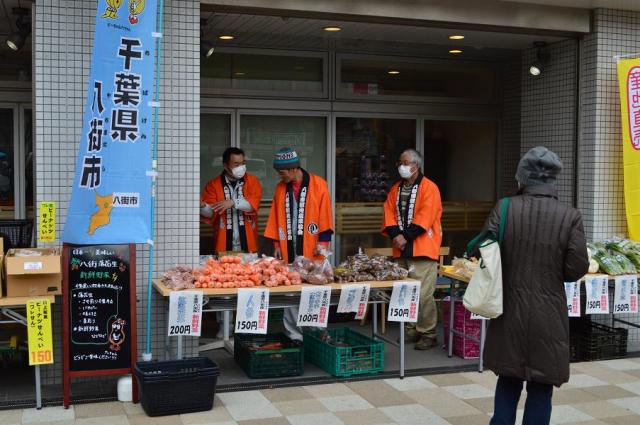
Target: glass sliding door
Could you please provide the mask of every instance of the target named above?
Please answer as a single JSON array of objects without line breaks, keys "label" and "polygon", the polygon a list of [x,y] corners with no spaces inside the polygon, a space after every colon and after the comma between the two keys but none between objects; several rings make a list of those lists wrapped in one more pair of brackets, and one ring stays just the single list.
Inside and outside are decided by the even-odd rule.
[{"label": "glass sliding door", "polygon": [[[261,181],[263,188],[263,199],[259,213],[259,234],[263,235],[276,185],[280,180],[278,175],[272,167],[274,154],[282,147],[293,147],[299,155],[302,167],[308,171],[327,179],[327,116],[291,115],[261,115],[248,113],[240,115],[239,126],[239,145],[245,152],[247,156],[247,171],[257,176]],[[271,254],[273,250],[272,246],[262,237],[259,250],[267,254]]]},{"label": "glass sliding door", "polygon": [[391,184],[399,178],[395,164],[402,152],[408,148],[416,148],[416,119],[362,117],[336,117],[336,182],[335,186],[336,214],[336,248],[338,261],[357,252],[359,247],[385,247],[390,246],[389,240],[380,234],[382,223],[382,206]]},{"label": "glass sliding door", "polygon": [[[200,149],[200,194],[208,182],[212,179],[221,174],[223,170],[222,155],[225,149],[231,145],[232,135],[232,113],[201,113]],[[212,254],[214,249],[213,230],[212,225],[201,222],[200,229],[200,255],[208,255]]]},{"label": "glass sliding door", "polygon": [[16,218],[16,195],[15,186],[14,165],[16,146],[18,142],[18,122],[17,107],[4,107],[0,106],[0,218],[5,219],[9,219]]},{"label": "glass sliding door", "polygon": [[496,199],[496,184],[497,166],[496,162],[497,122],[441,121],[427,120],[424,124],[425,175],[439,186],[443,203],[443,246],[449,246],[452,253],[463,253],[465,245],[481,228]]}]

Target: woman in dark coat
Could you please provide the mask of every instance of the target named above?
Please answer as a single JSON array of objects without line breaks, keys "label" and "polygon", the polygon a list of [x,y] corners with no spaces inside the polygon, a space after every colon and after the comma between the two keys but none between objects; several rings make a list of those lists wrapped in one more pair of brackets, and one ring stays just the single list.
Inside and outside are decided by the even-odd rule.
[{"label": "woman in dark coat", "polygon": [[[494,415],[491,425],[515,424],[517,406],[524,382],[528,383],[523,425],[545,425],[550,421],[553,386],[558,387],[569,380],[569,326],[564,282],[573,282],[582,278],[588,271],[588,257],[581,215],[579,211],[559,202],[557,198],[556,179],[562,168],[562,163],[556,154],[543,147],[535,147],[522,157],[519,163],[516,178],[520,189],[517,196],[510,198],[506,222],[506,229],[501,252],[503,275],[503,315],[490,321],[484,354],[485,365],[499,376],[496,390]],[[498,234],[500,209],[500,201],[489,216],[485,228]]]}]

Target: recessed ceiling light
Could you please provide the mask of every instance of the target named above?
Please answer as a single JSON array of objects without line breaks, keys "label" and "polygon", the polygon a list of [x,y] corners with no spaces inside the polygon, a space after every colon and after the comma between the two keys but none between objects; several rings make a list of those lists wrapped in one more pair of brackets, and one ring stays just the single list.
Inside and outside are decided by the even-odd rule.
[{"label": "recessed ceiling light", "polygon": [[454,34],[455,35],[450,35],[449,38],[451,40],[462,40],[466,37],[464,35]]},{"label": "recessed ceiling light", "polygon": [[463,53],[463,51],[459,49],[453,49],[449,50],[449,53],[452,54],[459,54]]},{"label": "recessed ceiling light", "polygon": [[388,73],[390,75],[396,75],[400,74],[400,71],[396,70],[389,70]]},{"label": "recessed ceiling light", "polygon": [[245,72],[235,72],[234,75],[237,76],[244,76],[245,74]]},{"label": "recessed ceiling light", "polygon": [[322,28],[327,32],[337,32],[341,31],[341,28],[336,26],[329,26]]},{"label": "recessed ceiling light", "polygon": [[236,37],[232,35],[222,35],[218,37],[220,38],[218,39],[223,40],[232,40]]}]

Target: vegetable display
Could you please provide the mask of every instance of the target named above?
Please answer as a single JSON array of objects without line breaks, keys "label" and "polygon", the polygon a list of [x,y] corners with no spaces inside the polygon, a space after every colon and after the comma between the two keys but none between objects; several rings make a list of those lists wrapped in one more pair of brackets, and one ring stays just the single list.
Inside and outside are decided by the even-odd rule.
[{"label": "vegetable display", "polygon": [[[635,262],[640,259],[640,252],[637,243],[630,241],[617,238],[603,242],[598,242],[587,244],[588,251],[591,259],[597,262],[599,270],[610,275],[635,274],[639,270]],[[595,268],[590,264],[589,272],[593,273]]]},{"label": "vegetable display", "polygon": [[350,256],[334,270],[336,281],[343,283],[347,282],[400,280],[404,279],[408,276],[409,272],[396,263],[391,261],[386,257],[382,255],[374,255],[370,257],[362,253]]}]

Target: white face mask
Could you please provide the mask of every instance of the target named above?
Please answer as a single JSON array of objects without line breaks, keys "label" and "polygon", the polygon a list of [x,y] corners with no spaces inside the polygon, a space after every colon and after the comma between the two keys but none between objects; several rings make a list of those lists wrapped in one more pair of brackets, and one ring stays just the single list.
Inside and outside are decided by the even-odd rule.
[{"label": "white face mask", "polygon": [[243,178],[246,172],[246,165],[242,165],[237,167],[236,167],[231,170],[232,174],[234,178],[239,179]]},{"label": "white face mask", "polygon": [[411,166],[407,165],[401,165],[398,167],[398,171],[401,177],[404,179],[411,177],[413,174],[413,172],[411,170]]}]

